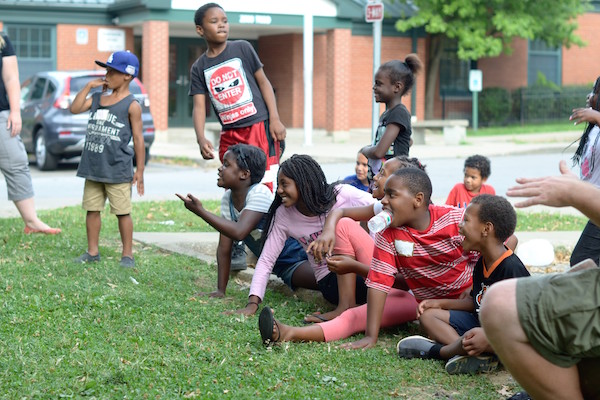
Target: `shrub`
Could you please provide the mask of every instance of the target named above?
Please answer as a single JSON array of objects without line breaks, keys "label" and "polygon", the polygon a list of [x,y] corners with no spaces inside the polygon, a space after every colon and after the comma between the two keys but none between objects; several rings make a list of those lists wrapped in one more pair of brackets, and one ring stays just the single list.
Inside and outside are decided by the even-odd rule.
[{"label": "shrub", "polygon": [[479,119],[482,125],[502,125],[506,123],[510,114],[511,106],[511,101],[510,92],[504,88],[496,87],[482,89],[479,99]]}]

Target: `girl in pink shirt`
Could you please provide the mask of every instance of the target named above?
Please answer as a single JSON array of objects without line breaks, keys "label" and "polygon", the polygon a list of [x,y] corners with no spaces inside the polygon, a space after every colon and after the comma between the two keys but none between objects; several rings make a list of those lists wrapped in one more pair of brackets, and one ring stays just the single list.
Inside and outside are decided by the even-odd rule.
[{"label": "girl in pink shirt", "polygon": [[[264,246],[256,265],[251,285],[249,298],[246,307],[236,311],[250,316],[256,312],[264,296],[267,283],[274,264],[288,237],[296,238],[305,249],[321,235],[326,217],[332,209],[370,205],[375,201],[370,194],[347,184],[329,184],[319,164],[309,155],[295,155],[282,163],[278,173],[278,186],[275,198],[266,217],[263,234]],[[312,314],[313,317],[323,321],[336,317],[347,309],[366,302],[366,288],[363,278],[353,274],[338,275],[330,271],[324,259],[318,263],[310,252],[307,257],[313,268],[320,291],[329,302],[338,305],[335,310],[322,314]],[[362,262],[368,261],[372,254],[368,254],[357,248],[348,255],[355,258],[365,258]],[[362,237],[371,240],[367,233],[355,222],[353,229],[357,238]],[[360,240],[356,240],[356,246],[360,245]]]}]

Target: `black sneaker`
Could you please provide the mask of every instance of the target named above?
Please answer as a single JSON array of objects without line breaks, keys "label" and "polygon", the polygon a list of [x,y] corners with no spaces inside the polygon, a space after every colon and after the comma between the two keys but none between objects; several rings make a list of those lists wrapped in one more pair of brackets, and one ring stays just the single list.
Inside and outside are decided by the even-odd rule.
[{"label": "black sneaker", "polygon": [[232,248],[230,270],[235,271],[245,270],[247,267],[246,255],[245,244],[243,241],[235,242],[234,240]]},{"label": "black sneaker", "polygon": [[453,357],[446,363],[445,368],[449,374],[465,374],[488,373],[495,371],[498,367],[498,359],[495,355],[465,356],[458,355]]},{"label": "black sneaker", "polygon": [[75,263],[83,263],[96,262],[100,261],[100,255],[98,254],[94,256],[90,255],[87,251],[75,259],[74,260]]},{"label": "black sneaker", "polygon": [[133,257],[123,256],[120,261],[120,266],[126,268],[134,268],[135,266],[135,261]]},{"label": "black sneaker", "polygon": [[519,392],[507,399],[508,400],[532,400],[528,393],[524,391],[520,391],[522,392]]},{"label": "black sneaker", "polygon": [[414,336],[410,336],[400,340],[397,345],[397,352],[400,357],[405,358],[417,358],[426,359],[430,358],[428,353],[435,344],[434,341],[419,335]]}]

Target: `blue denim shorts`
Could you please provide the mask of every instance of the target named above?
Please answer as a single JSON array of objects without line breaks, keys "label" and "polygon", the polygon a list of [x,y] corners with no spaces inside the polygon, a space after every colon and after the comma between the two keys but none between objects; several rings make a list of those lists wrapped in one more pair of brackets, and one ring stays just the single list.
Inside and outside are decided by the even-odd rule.
[{"label": "blue denim shorts", "polygon": [[479,320],[478,315],[474,312],[451,310],[448,312],[450,313],[449,322],[451,326],[455,329],[457,333],[461,336],[471,329],[481,326]]},{"label": "blue denim shorts", "polygon": [[293,290],[296,290],[292,283],[292,277],[295,270],[304,262],[308,260],[306,252],[297,240],[293,238],[288,238],[281,253],[275,263],[272,273],[284,281],[284,283]]}]

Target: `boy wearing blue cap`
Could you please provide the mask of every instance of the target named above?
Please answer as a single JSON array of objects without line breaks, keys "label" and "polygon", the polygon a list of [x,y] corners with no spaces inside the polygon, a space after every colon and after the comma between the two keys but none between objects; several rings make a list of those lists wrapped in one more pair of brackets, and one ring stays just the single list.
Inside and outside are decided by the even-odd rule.
[{"label": "boy wearing blue cap", "polygon": [[[86,178],[82,206],[87,211],[86,223],[88,250],[74,261],[79,263],[96,262],[100,260],[99,247],[99,238],[101,226],[101,213],[108,197],[112,213],[118,216],[118,224],[123,247],[120,265],[124,267],[135,267],[132,248],[133,224],[131,217],[131,188],[135,183],[139,195],[144,195],[144,185],[143,174],[145,162],[145,153],[142,126],[141,107],[129,90],[129,84],[139,73],[139,62],[136,56],[128,51],[119,51],[110,55],[106,63],[95,61],[98,65],[107,69],[105,77],[90,81],[76,96],[69,110],[74,114],[90,111],[85,144],[76,176]],[[102,86],[102,91],[94,93],[88,97],[91,90]],[[136,169],[134,174],[132,159],[135,152]],[[128,145],[132,137],[134,145],[132,150]]]}]

